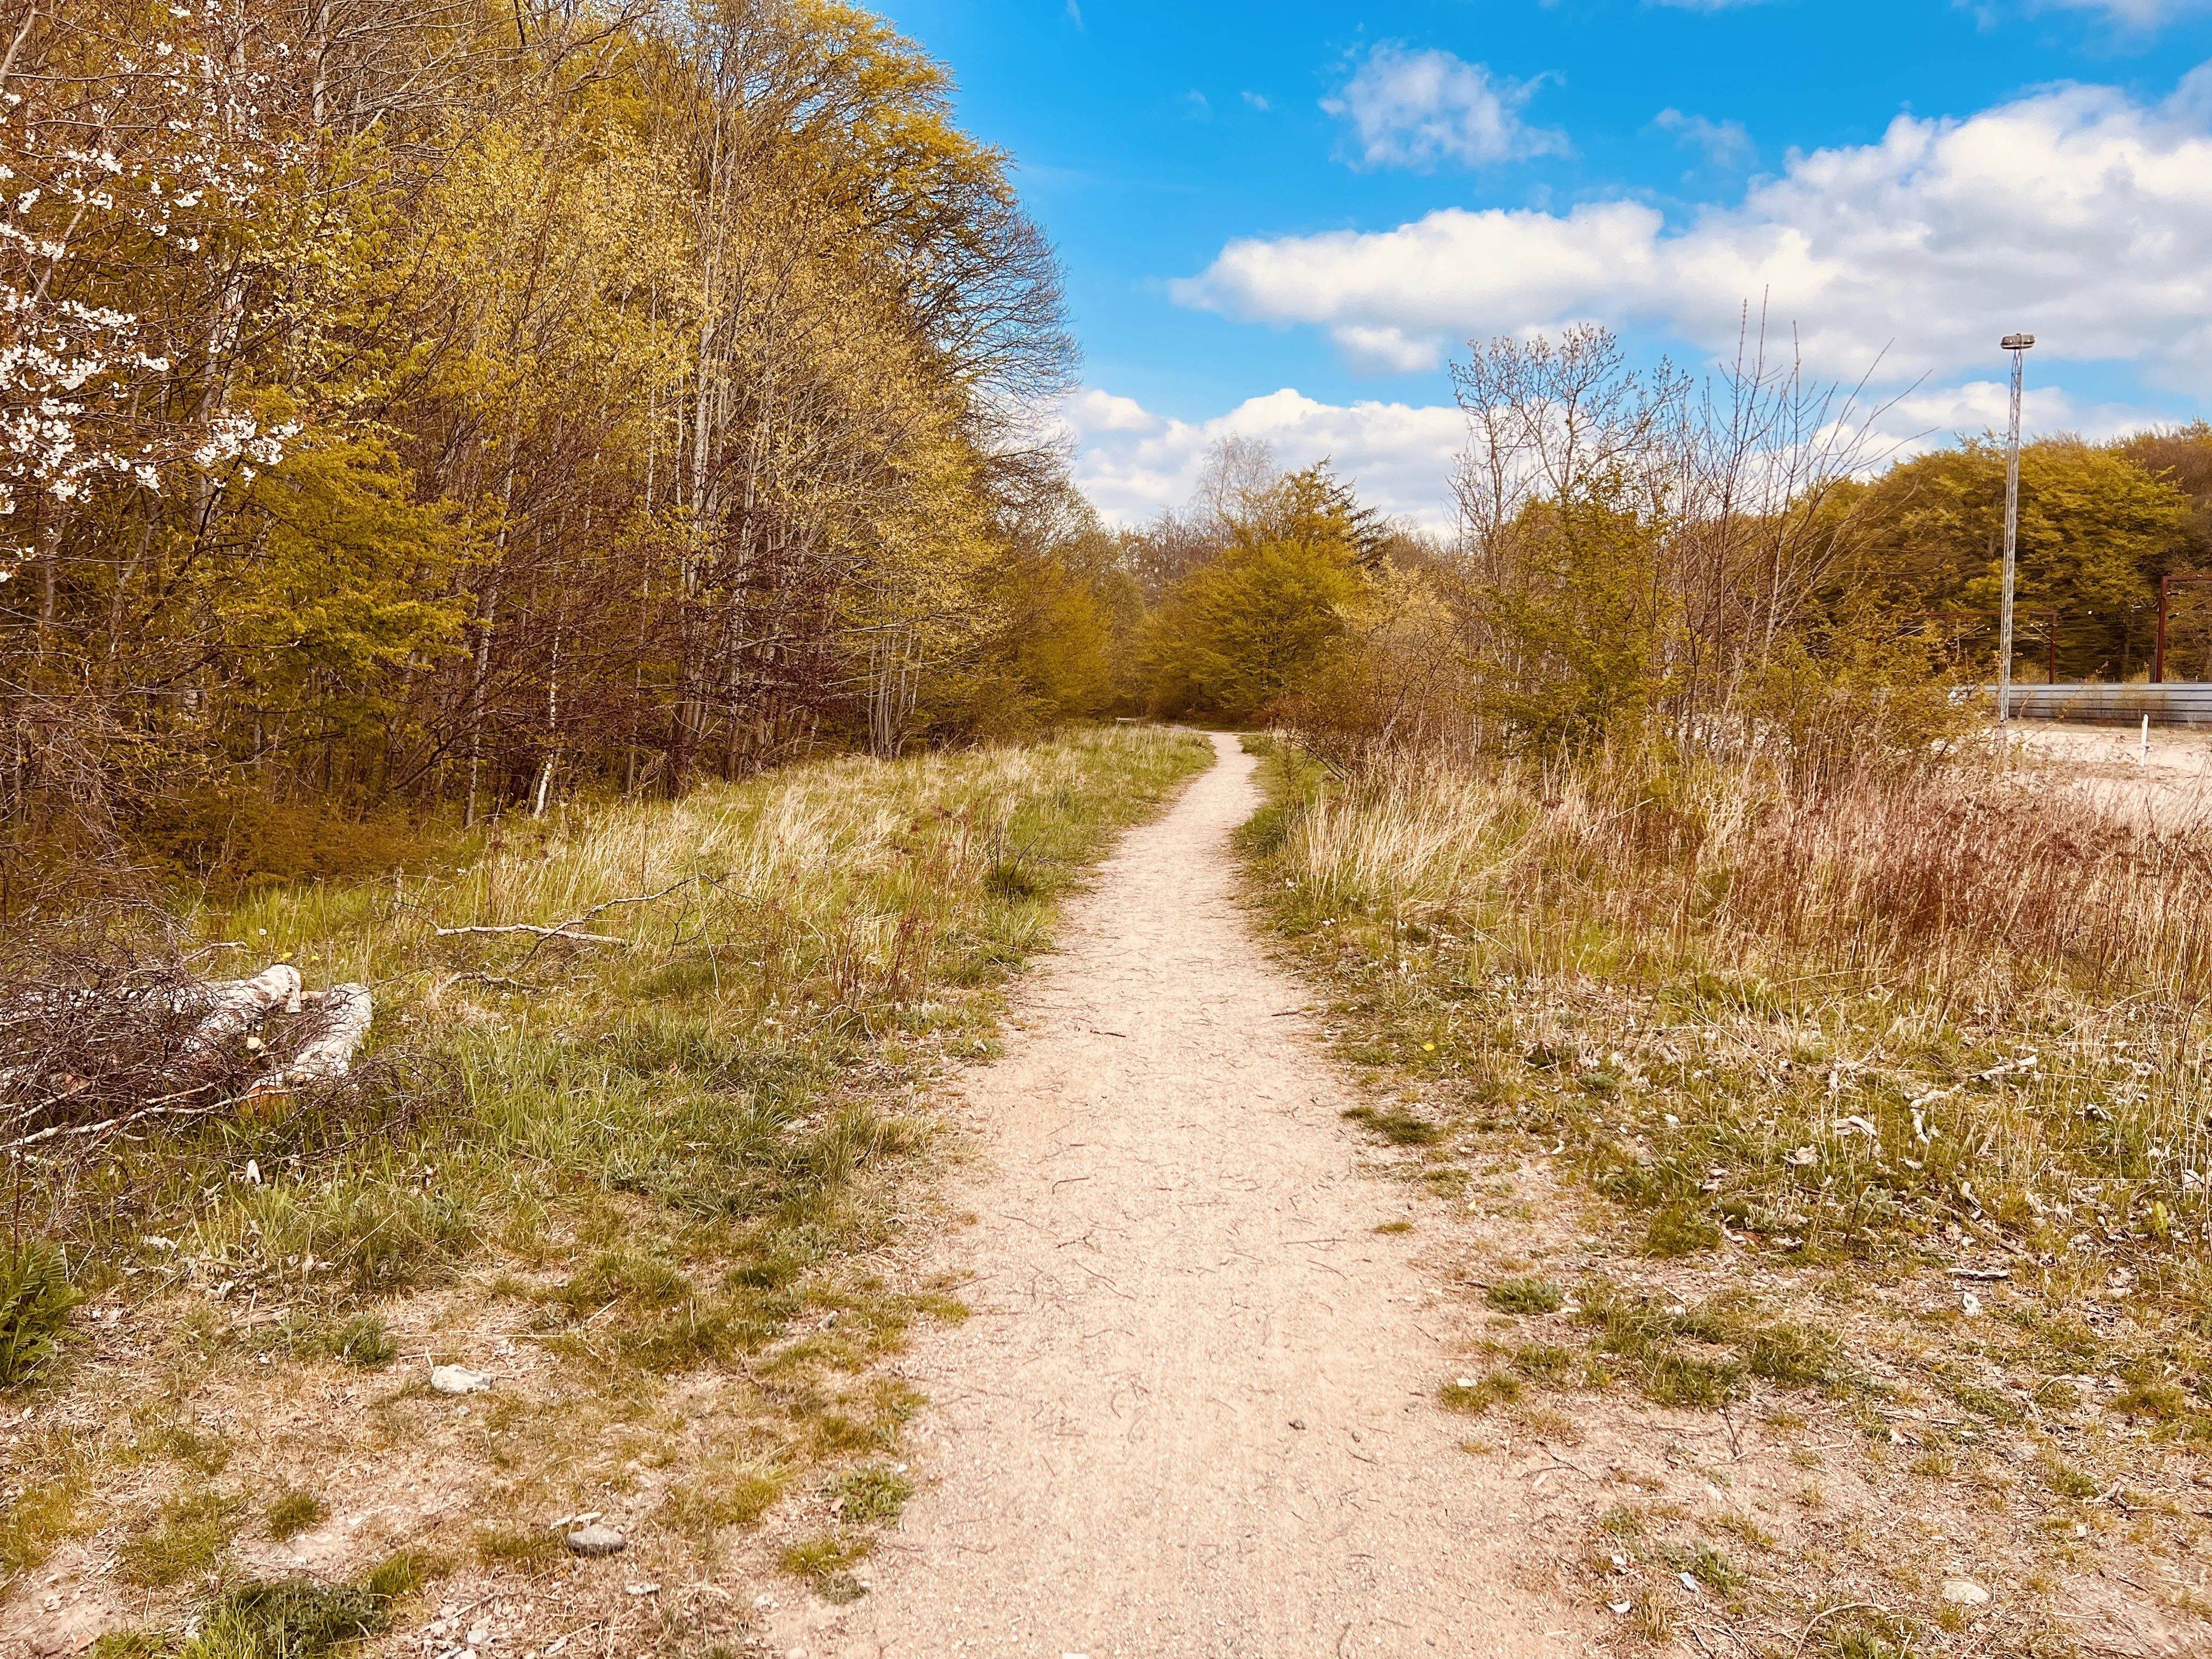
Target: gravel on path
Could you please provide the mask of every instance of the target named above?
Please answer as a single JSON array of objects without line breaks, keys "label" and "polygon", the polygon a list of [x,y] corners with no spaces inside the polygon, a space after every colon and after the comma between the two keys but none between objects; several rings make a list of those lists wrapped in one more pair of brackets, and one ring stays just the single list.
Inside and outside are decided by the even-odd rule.
[{"label": "gravel on path", "polygon": [[924,1337],[906,1369],[931,1401],[911,1425],[911,1458],[924,1488],[864,1571],[872,1593],[843,1609],[813,1601],[776,1614],[770,1647],[824,1656],[1311,1659],[1318,1656],[1562,1656],[1593,1650],[1593,1615],[1524,1582],[1541,1569],[1526,1535],[1532,1493],[1503,1463],[1458,1449],[1471,1426],[1433,1403],[1455,1364],[1441,1344],[1437,1294],[1411,1262],[1419,1240],[1373,1231],[1407,1212],[1406,1194],[1361,1167],[1365,1143],[1339,1115],[1358,1101],[1298,1012],[1308,991],[1267,960],[1237,901],[1229,836],[1259,805],[1252,758],[1218,735],[1217,762],[1160,821],[1130,834],[1067,915],[1060,948],[1024,988],[1005,1054],[965,1085],[981,1156],[966,1171],[947,1213],[976,1218],[933,1247],[936,1265],[967,1273],[974,1317]]}]

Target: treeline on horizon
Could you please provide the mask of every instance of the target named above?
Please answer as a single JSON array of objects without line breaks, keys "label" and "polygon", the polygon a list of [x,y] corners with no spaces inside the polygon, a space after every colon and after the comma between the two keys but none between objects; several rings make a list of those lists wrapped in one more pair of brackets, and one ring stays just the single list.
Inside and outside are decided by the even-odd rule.
[{"label": "treeline on horizon", "polygon": [[[1609,331],[1584,325],[1551,339],[1478,342],[1453,371],[1470,436],[1453,477],[1460,526],[1452,538],[1382,521],[1322,466],[1279,475],[1265,447],[1231,438],[1217,446],[1191,507],[1123,538],[1123,562],[1144,581],[1148,608],[1127,696],[1155,714],[1274,721],[1339,765],[1402,750],[1565,757],[1609,746],[1737,760],[1757,751],[1814,769],[1917,750],[1972,713],[1952,691],[1994,678],[2006,477],[2004,445],[1986,436],[1901,458],[1878,434],[1888,412],[1765,351],[1754,328],[1737,359],[1702,377],[1632,368]],[[2148,676],[2162,578],[2212,573],[2212,427],[2202,422],[2100,443],[2056,435],[2022,448],[2014,675],[2024,680],[2123,681]],[[2212,678],[2212,586],[2173,588],[2166,677]]]},{"label": "treeline on horizon", "polygon": [[[91,869],[227,880],[338,871],[389,854],[378,827],[432,816],[465,825],[574,796],[669,794],[822,750],[990,739],[1109,713],[1287,722],[1343,756],[1414,742],[1553,750],[1655,730],[1698,744],[1805,718],[1902,731],[1922,690],[1985,661],[2003,464],[1984,441],[1879,469],[1864,411],[1753,353],[1707,379],[1631,373],[1602,330],[1478,348],[1455,372],[1470,429],[1452,543],[1385,521],[1324,465],[1284,474],[1258,446],[1222,445],[1191,507],[1135,531],[1109,530],[1072,485],[1047,416],[1074,372],[1054,254],[1011,189],[1008,161],[953,123],[946,71],[866,10],[815,0],[16,0],[0,9],[0,659],[8,906]],[[2061,678],[2140,675],[2160,576],[2212,568],[2212,434],[2201,427],[2108,445],[2045,441],[2023,459],[2021,664],[2043,661],[2039,611],[2056,607]],[[2175,672],[2212,673],[2212,629],[2182,627]]]}]

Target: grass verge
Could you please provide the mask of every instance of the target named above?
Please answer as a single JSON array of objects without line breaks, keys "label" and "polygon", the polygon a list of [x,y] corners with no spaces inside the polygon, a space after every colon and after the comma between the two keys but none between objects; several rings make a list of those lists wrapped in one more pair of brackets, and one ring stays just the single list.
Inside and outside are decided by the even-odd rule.
[{"label": "grass verge", "polygon": [[[2194,1585],[2212,1467],[2212,1269],[2207,1269],[2208,1063],[2212,849],[2193,829],[2130,828],[2006,777],[1963,771],[1820,783],[1598,765],[1580,773],[1396,764],[1348,781],[1265,739],[1271,801],[1243,834],[1253,895],[1298,963],[1326,989],[1329,1036],[1370,1081],[1373,1161],[1458,1212],[1456,1274],[1477,1297],[1469,1369],[1441,1384],[1442,1404],[1528,1424],[1532,1389],[1553,1400],[1540,1440],[1608,1435],[1618,1481],[1646,1455],[1717,1492],[1766,1480],[1771,1512],[1747,1523],[1787,1537],[1726,1594],[1743,1638],[1857,1651],[2060,1652],[2097,1600],[2061,1588],[2105,1571],[2140,1583],[2184,1644],[2212,1641]],[[1653,1641],[1717,1588],[1593,1543],[1588,1583]],[[1824,1470],[1793,1506],[1779,1497],[1790,1468]],[[1700,1518],[1680,1510],[1668,1547],[1694,1550]],[[1720,1455],[1698,1451],[1705,1417],[1721,1419]],[[1823,1605],[1865,1607],[1807,1628]]]},{"label": "grass verge", "polygon": [[[165,1607],[284,1556],[319,1527],[356,1552],[404,1539],[469,1563],[457,1572],[568,1584],[581,1569],[547,1542],[551,1517],[618,1513],[630,1535],[629,1573],[657,1550],[726,1552],[811,1468],[840,1478],[837,1534],[855,1548],[903,1502],[904,1480],[884,1462],[919,1401],[878,1368],[915,1318],[957,1316],[944,1288],[890,1282],[879,1261],[927,1200],[932,1129],[913,1092],[946,1066],[991,1053],[1003,984],[1048,938],[1060,900],[1115,836],[1211,759],[1204,738],[1156,730],[1105,729],[1024,748],[823,763],[667,804],[579,808],[493,827],[433,872],[361,885],[270,889],[186,919],[201,960],[295,963],[310,987],[352,979],[377,988],[374,1046],[350,1080],[162,1131],[19,1155],[19,1226],[67,1255],[76,1308],[34,1397],[131,1430],[24,1437],[25,1461],[0,1502],[0,1569],[19,1577],[80,1534],[120,1527],[124,1569]],[[428,1524],[362,1518],[360,1489],[441,1492]],[[455,1398],[429,1387],[430,1368],[452,1362],[488,1376],[489,1394]],[[326,1492],[319,1468],[344,1455],[356,1493]],[[235,1427],[289,1401],[274,1433],[240,1437]]]}]

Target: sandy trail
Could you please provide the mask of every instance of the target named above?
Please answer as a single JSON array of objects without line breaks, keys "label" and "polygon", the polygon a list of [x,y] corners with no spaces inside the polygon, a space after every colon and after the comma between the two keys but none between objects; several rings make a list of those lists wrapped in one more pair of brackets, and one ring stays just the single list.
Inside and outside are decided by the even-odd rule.
[{"label": "sandy trail", "polygon": [[1451,1370],[1438,1301],[1411,1264],[1414,1241],[1372,1231],[1411,1209],[1407,1195],[1358,1170],[1362,1146],[1339,1114],[1355,1103],[1295,1014],[1307,992],[1267,962],[1234,901],[1229,833],[1259,805],[1250,757],[1217,736],[1218,762],[1161,821],[1131,834],[1068,915],[1060,950],[1030,981],[1005,1056],[967,1086],[984,1153],[954,1199],[978,1219],[940,1247],[944,1263],[971,1272],[972,1320],[932,1335],[911,1358],[910,1375],[933,1402],[914,1424],[915,1470],[928,1484],[870,1565],[874,1592],[848,1608],[787,1609],[774,1620],[779,1651],[858,1656],[983,1655],[1196,1659],[1200,1656],[1559,1655],[1589,1650],[1587,1617],[1513,1581],[1530,1483],[1456,1448],[1468,1429],[1431,1403]]}]

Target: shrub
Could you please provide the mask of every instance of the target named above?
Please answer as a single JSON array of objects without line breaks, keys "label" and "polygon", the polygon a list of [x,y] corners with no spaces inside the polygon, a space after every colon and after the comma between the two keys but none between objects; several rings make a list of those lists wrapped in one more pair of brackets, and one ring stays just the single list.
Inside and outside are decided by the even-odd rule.
[{"label": "shrub", "polygon": [[70,1312],[83,1297],[69,1282],[62,1251],[46,1241],[36,1240],[0,1255],[0,1388],[15,1387],[34,1380],[54,1361]]}]

